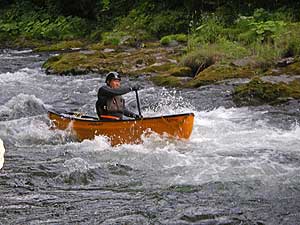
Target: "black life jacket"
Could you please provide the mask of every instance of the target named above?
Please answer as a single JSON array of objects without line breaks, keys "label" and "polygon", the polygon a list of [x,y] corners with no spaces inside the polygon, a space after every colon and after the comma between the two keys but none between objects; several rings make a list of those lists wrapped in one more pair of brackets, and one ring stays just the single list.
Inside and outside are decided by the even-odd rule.
[{"label": "black life jacket", "polygon": [[118,96],[110,97],[101,96],[97,101],[96,106],[97,113],[99,118],[101,119],[101,115],[110,115],[120,117],[118,118],[122,117],[124,109],[125,103],[125,101],[122,96]]}]

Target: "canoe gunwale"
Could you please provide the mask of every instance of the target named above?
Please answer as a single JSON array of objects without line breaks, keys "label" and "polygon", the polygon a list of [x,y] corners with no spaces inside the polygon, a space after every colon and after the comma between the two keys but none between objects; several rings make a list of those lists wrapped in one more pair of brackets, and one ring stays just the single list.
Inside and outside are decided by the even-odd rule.
[{"label": "canoe gunwale", "polygon": [[194,118],[194,113],[186,113],[169,115],[165,115],[153,117],[145,117],[137,119],[133,119],[115,120],[99,120],[98,118],[90,116],[84,116],[87,118],[73,117],[71,113],[69,117],[68,114],[67,116],[68,112],[64,113],[61,113],[50,110],[48,110],[48,114],[53,114],[60,117],[65,119],[78,121],[95,122],[107,122],[112,123],[125,122],[129,122],[150,120],[164,118],[169,118],[183,116],[193,116]]}]

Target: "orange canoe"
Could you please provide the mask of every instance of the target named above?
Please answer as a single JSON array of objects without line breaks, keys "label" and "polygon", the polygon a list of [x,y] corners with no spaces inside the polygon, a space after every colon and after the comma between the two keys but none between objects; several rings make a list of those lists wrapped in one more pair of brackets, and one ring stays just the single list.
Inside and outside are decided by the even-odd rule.
[{"label": "orange canoe", "polygon": [[144,133],[146,135],[152,132],[162,135],[166,134],[171,137],[182,139],[188,139],[190,136],[192,131],[194,119],[194,114],[192,113],[180,114],[145,118],[130,120],[117,120],[101,121],[94,117],[86,116],[78,116],[74,113],[60,113],[49,111],[48,114],[54,128],[63,130],[68,129],[81,141],[85,139],[92,139],[98,135],[102,135],[108,137],[113,145],[128,143],[141,143],[141,137]]}]

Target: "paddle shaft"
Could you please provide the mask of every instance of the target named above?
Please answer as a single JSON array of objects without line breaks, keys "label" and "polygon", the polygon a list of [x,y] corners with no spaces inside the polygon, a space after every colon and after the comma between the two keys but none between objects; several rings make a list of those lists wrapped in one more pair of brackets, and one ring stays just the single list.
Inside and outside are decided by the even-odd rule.
[{"label": "paddle shaft", "polygon": [[139,91],[135,90],[136,96],[137,104],[139,115],[140,116],[142,117],[140,106],[139,95],[138,97],[138,92]]}]

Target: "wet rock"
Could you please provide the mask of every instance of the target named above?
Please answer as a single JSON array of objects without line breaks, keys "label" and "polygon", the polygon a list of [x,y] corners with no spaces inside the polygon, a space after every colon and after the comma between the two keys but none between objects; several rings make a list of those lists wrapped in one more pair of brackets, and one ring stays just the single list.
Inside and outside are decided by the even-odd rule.
[{"label": "wet rock", "polygon": [[295,62],[295,59],[292,57],[289,57],[281,59],[279,61],[278,60],[276,65],[280,67],[284,67],[291,64]]},{"label": "wet rock", "polygon": [[244,58],[235,60],[232,63],[231,61],[231,65],[239,67],[244,67],[254,65],[256,64],[256,62],[253,58],[247,57]]},{"label": "wet rock", "polygon": [[233,96],[234,103],[238,106],[252,105],[273,104],[277,104],[281,103],[286,102],[293,99],[300,99],[300,81],[295,80],[287,84],[283,82],[276,83],[266,82],[261,79],[256,77],[257,78],[252,79],[249,83],[238,86],[234,89]]},{"label": "wet rock", "polygon": [[96,51],[94,50],[82,50],[78,52],[86,55],[92,55],[96,53]]},{"label": "wet rock", "polygon": [[300,80],[300,75],[298,76],[284,75],[280,75],[278,76],[267,76],[261,77],[262,80],[267,82],[276,83],[282,82],[287,84],[291,82],[292,81],[296,80]]},{"label": "wet rock", "polygon": [[111,48],[110,48],[106,48],[102,51],[106,53],[113,52],[116,50]]}]

